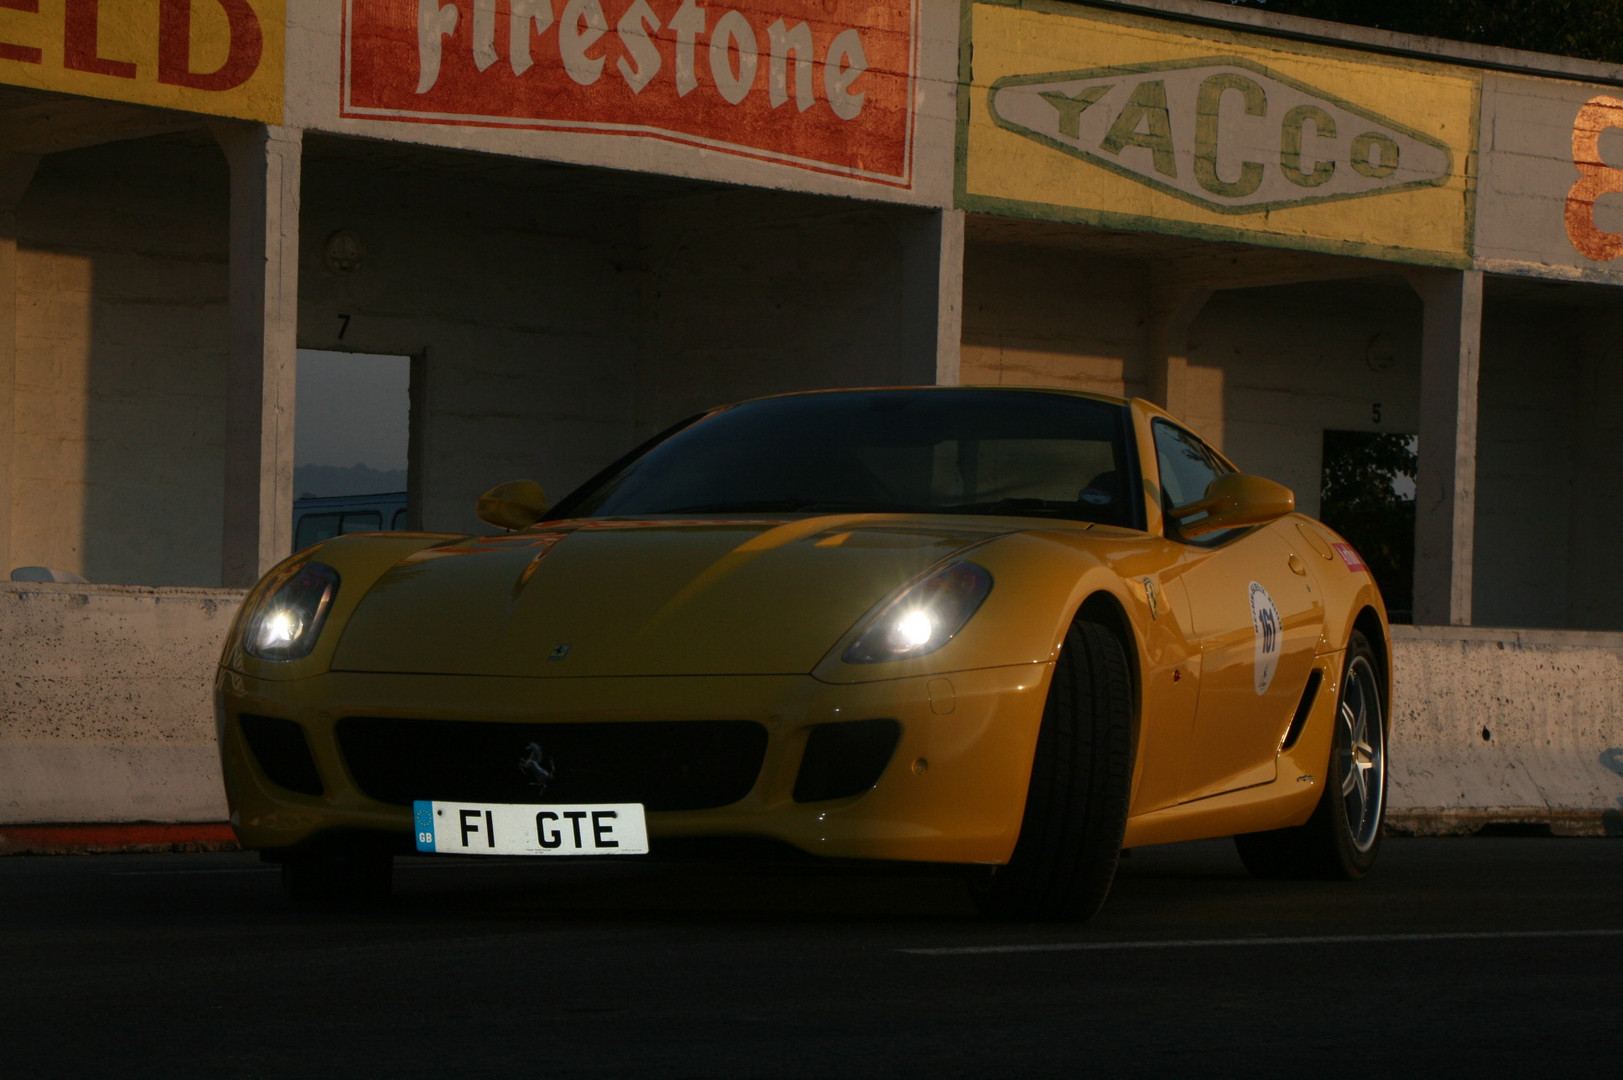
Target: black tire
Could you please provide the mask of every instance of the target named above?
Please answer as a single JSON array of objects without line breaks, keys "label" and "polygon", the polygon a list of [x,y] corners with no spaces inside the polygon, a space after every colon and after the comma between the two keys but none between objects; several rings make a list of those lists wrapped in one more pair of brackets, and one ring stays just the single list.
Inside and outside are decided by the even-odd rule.
[{"label": "black tire", "polygon": [[1078,621],[1068,631],[1055,666],[1039,733],[1020,835],[1009,863],[982,874],[974,882],[975,901],[986,916],[1013,920],[1087,920],[1101,907],[1111,887],[1120,853],[1130,795],[1134,739],[1129,670],[1120,640],[1102,625]]},{"label": "black tire", "polygon": [[1235,843],[1243,863],[1254,876],[1269,879],[1328,879],[1355,880],[1364,876],[1374,864],[1379,849],[1385,808],[1386,768],[1384,703],[1385,697],[1378,659],[1363,633],[1354,630],[1347,649],[1334,721],[1335,729],[1324,790],[1311,818],[1303,826],[1235,836]]},{"label": "black tire", "polygon": [[299,907],[351,907],[379,905],[387,901],[392,891],[392,855],[386,851],[358,847],[354,850],[326,850],[315,852],[289,852],[281,859],[281,876],[284,891],[290,902]]}]

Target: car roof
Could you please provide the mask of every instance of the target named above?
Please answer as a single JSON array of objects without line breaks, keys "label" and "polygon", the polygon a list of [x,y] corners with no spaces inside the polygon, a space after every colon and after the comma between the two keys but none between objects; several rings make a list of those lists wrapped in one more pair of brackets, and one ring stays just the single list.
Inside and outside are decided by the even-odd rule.
[{"label": "car roof", "polygon": [[723,408],[760,401],[821,395],[893,392],[923,392],[946,393],[971,391],[1004,393],[1008,394],[1031,393],[1084,398],[1120,406],[1140,404],[1162,415],[1167,415],[1151,402],[1066,387],[1027,385],[966,384],[962,385],[902,385],[829,388],[795,391],[751,398],[716,407]]}]

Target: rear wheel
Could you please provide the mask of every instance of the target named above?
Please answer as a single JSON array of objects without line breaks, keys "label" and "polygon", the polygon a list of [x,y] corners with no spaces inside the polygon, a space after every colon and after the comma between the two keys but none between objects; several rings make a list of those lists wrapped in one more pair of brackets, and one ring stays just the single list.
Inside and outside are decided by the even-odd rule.
[{"label": "rear wheel", "polygon": [[1266,878],[1358,879],[1372,867],[1379,849],[1385,806],[1386,766],[1382,687],[1373,650],[1362,633],[1355,631],[1349,643],[1337,706],[1328,780],[1312,817],[1303,826],[1237,836],[1235,840],[1242,861],[1255,876]]},{"label": "rear wheel", "polygon": [[1099,624],[1078,621],[1069,629],[1055,667],[1038,738],[1021,831],[1011,860],[975,882],[975,899],[983,912],[995,918],[1082,921],[1096,912],[1109,892],[1120,854],[1130,792],[1133,752],[1131,693],[1127,661],[1118,637]]}]

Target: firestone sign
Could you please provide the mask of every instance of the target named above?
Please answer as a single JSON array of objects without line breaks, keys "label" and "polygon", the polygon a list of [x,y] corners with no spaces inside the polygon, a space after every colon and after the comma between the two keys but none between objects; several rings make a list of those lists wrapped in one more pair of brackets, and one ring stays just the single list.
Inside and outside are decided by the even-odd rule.
[{"label": "firestone sign", "polygon": [[652,137],[901,187],[911,185],[912,90],[916,72],[916,0],[738,0],[706,6],[694,0],[345,0],[341,114],[346,117],[447,124],[527,128]]},{"label": "firestone sign", "polygon": [[1041,144],[1222,214],[1247,214],[1312,202],[1361,197],[1446,182],[1453,166],[1450,149],[1440,141],[1241,57],[1212,57],[1174,63],[1012,76],[994,82],[987,105],[998,125]]}]

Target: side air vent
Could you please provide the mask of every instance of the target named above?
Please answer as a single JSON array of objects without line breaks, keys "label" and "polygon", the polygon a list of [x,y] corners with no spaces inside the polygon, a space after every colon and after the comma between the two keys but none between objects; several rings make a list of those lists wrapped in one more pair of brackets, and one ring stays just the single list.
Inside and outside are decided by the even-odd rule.
[{"label": "side air vent", "polygon": [[1303,729],[1314,704],[1322,682],[1322,672],[1316,667],[1310,674],[1301,699],[1281,745],[1281,750],[1288,750],[1296,743]]}]

